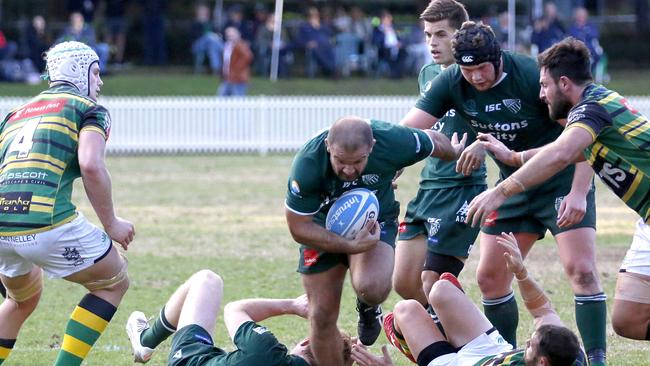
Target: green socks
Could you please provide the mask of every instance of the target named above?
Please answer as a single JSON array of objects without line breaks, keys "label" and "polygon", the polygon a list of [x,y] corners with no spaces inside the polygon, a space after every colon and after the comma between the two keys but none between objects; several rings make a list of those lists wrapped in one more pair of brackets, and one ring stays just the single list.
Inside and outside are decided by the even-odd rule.
[{"label": "green socks", "polygon": [[176,328],[169,323],[164,314],[164,306],[160,312],[159,316],[150,328],[145,330],[141,335],[141,344],[146,347],[153,349],[155,348],[172,334],[176,331]]},{"label": "green socks", "polygon": [[605,360],[606,344],[606,320],[607,316],[606,305],[606,296],[603,292],[591,295],[583,295],[575,294],[575,310],[576,322],[588,357],[591,365],[597,365],[604,364]]},{"label": "green socks", "polygon": [[513,291],[507,295],[503,297],[495,299],[482,299],[482,303],[484,307],[484,314],[495,327],[503,338],[515,348],[516,348],[516,333],[519,317],[518,309],[515,297]]}]

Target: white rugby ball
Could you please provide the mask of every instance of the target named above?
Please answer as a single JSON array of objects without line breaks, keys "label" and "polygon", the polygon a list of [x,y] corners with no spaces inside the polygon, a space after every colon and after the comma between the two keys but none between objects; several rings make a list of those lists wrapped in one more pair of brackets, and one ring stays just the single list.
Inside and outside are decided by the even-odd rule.
[{"label": "white rugby ball", "polygon": [[379,203],[374,193],[368,189],[362,188],[358,188],[346,192],[339,197],[331,206],[327,215],[326,222],[326,229],[331,231],[348,239],[353,239],[369,220],[378,218],[379,210]]}]

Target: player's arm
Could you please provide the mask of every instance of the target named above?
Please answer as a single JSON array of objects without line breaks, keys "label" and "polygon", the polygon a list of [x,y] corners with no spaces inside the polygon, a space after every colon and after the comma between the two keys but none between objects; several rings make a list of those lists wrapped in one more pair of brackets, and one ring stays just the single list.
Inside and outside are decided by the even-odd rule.
[{"label": "player's arm", "polygon": [[[580,222],[586,213],[587,203],[586,198],[591,188],[594,174],[594,171],[586,161],[575,163],[575,170],[571,190],[563,200],[558,210],[558,218],[557,223],[559,228],[564,228],[572,226]],[[582,153],[580,157],[585,157]]]},{"label": "player's arm", "polygon": [[542,149],[542,147],[540,147],[522,151],[515,151],[510,149],[499,140],[489,133],[477,133],[477,139],[481,146],[485,147],[487,151],[491,152],[495,159],[509,166],[516,167],[520,167]]},{"label": "player's arm", "polygon": [[428,130],[432,128],[438,120],[436,117],[416,107],[412,107],[408,113],[404,116],[400,122],[400,124],[404,126],[426,130]]},{"label": "player's arm", "polygon": [[354,254],[364,252],[376,245],[380,236],[380,230],[379,225],[375,220],[370,220],[362,230],[358,233],[354,239],[349,240],[337,234],[327,230],[323,227],[315,223],[312,215],[303,215],[295,212],[287,207],[285,211],[286,218],[290,232],[294,240],[299,243],[325,252],[334,253]]},{"label": "player's arm", "polygon": [[111,238],[121,244],[124,249],[126,249],[136,233],[131,223],[116,216],[112,199],[112,194],[111,179],[105,164],[105,137],[100,133],[93,129],[82,129],[79,136],[78,159],[84,187],[90,202],[99,219],[107,233]]},{"label": "player's arm", "polygon": [[439,132],[428,129],[430,130],[423,130],[431,139],[433,143],[433,150],[430,156],[442,159],[443,160],[451,161],[455,160],[460,156],[464,149],[467,138],[467,133],[464,133],[460,142],[456,133],[454,133],[451,140],[445,135]]},{"label": "player's arm", "polygon": [[565,130],[554,142],[544,146],[539,152],[508,178],[501,182],[497,186],[482,193],[473,199],[468,210],[467,222],[475,226],[484,221],[488,214],[501,206],[505,199],[542,183],[569,165],[581,159],[583,150],[593,142],[594,137],[587,129],[576,127]]},{"label": "player's arm", "polygon": [[244,323],[248,321],[252,321],[258,323],[271,317],[282,315],[296,315],[307,319],[308,305],[306,294],[294,299],[246,299],[233,302],[227,304],[224,309],[224,321],[230,336],[233,340],[238,328]]},{"label": "player's arm", "polygon": [[504,249],[504,256],[508,270],[512,272],[517,280],[521,296],[528,311],[534,318],[536,328],[545,324],[551,324],[564,326],[554,309],[550,301],[539,284],[529,275],[522,258],[515,235],[503,233],[495,239]]}]

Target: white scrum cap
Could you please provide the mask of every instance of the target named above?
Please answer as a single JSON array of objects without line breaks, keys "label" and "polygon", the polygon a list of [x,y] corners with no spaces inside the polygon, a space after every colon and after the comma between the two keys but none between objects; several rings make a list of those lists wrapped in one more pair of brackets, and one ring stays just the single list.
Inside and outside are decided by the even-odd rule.
[{"label": "white scrum cap", "polygon": [[99,58],[95,51],[84,43],[73,41],[68,41],[57,44],[48,51],[46,55],[48,80],[52,83],[61,82],[66,82],[72,84],[78,88],[82,95],[89,95],[89,74],[92,64],[99,61]]}]

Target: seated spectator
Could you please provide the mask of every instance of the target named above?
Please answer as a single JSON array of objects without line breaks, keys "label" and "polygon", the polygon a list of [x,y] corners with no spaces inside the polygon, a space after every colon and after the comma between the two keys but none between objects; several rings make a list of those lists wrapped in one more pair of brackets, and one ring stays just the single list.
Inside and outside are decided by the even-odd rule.
[{"label": "seated spectator", "polygon": [[298,32],[298,44],[305,49],[306,73],[308,77],[313,78],[316,73],[316,66],[320,67],[324,74],[329,75],[334,75],[335,69],[335,58],[334,49],[330,40],[334,35],[333,29],[321,23],[320,14],[318,9],[314,7],[310,7],[307,12],[307,19],[300,24]]},{"label": "seated spectator", "polygon": [[111,49],[114,50],[114,55],[113,59],[116,64],[120,65],[124,63],[124,53],[126,42],[126,36],[128,25],[126,15],[126,7],[129,0],[107,0],[105,13],[106,21],[106,31],[107,39]]},{"label": "seated spectator", "polygon": [[21,59],[16,58],[18,46],[17,48],[17,42],[8,40],[0,28],[0,81],[22,82],[26,82],[30,84],[38,84],[39,80],[39,76],[33,64],[29,58]]},{"label": "seated spectator", "polygon": [[599,68],[599,64],[604,54],[604,52],[599,42],[599,32],[595,25],[588,21],[588,10],[582,7],[577,7],[574,12],[574,22],[569,29],[568,34],[573,37],[584,42],[591,54],[591,59],[592,73],[597,82],[602,82],[604,77],[604,71]]},{"label": "seated spectator", "polygon": [[377,73],[383,75],[388,73],[391,78],[401,78],[403,72],[404,52],[403,45],[393,25],[393,21],[392,14],[386,10],[383,10],[380,17],[380,24],[373,29],[372,42],[377,49],[378,64],[377,67]]},{"label": "seated spectator", "polygon": [[[275,18],[274,14],[269,14],[263,27],[259,28],[256,35],[254,44],[255,50],[255,70],[258,75],[268,76],[270,71],[272,54],[273,41],[275,25]],[[278,77],[289,77],[289,67],[293,62],[293,55],[292,50],[287,40],[284,28],[281,33],[279,48],[278,73]]]},{"label": "seated spectator", "polygon": [[245,96],[250,78],[250,66],[253,60],[253,55],[247,42],[241,38],[241,35],[238,29],[234,27],[227,27],[224,32],[226,40],[223,55],[222,82],[218,89],[218,96]]},{"label": "seated spectator", "polygon": [[196,7],[196,16],[191,28],[192,48],[192,52],[194,60],[194,72],[198,73],[202,72],[204,62],[207,55],[209,61],[211,72],[216,75],[220,73],[222,64],[223,41],[220,35],[215,32],[210,17],[210,8],[205,4],[200,3]]},{"label": "seated spectator", "polygon": [[406,48],[406,57],[404,70],[411,75],[418,75],[423,66],[432,62],[432,58],[430,50],[425,38],[424,27],[424,21],[419,20],[411,26],[405,40]]},{"label": "seated spectator", "polygon": [[253,23],[249,20],[245,19],[244,14],[244,9],[242,5],[238,4],[233,4],[229,9],[227,13],[227,19],[223,27],[223,31],[225,35],[225,29],[229,27],[233,27],[237,29],[241,35],[242,38],[250,44],[253,42],[254,35],[253,30]]},{"label": "seated spectator", "polygon": [[98,43],[96,40],[95,32],[91,25],[85,23],[84,16],[78,12],[74,12],[70,14],[70,24],[56,41],[55,43],[58,43],[66,41],[76,41],[84,43],[91,47],[97,54],[99,58],[99,63],[100,69],[104,72],[108,63],[109,55],[109,46],[105,43]]},{"label": "seated spectator", "polygon": [[36,15],[26,29],[26,35],[25,39],[26,43],[26,54],[32,63],[39,72],[43,72],[45,69],[45,61],[42,54],[49,49],[51,45],[51,40],[50,33],[46,31],[46,20],[40,15]]},{"label": "seated spectator", "polygon": [[369,66],[376,57],[376,53],[371,42],[373,29],[371,19],[365,15],[362,9],[358,6],[353,6],[350,10],[350,31],[360,40],[358,53],[360,58],[359,63],[360,63],[360,67],[364,72],[368,72],[370,66]]}]

